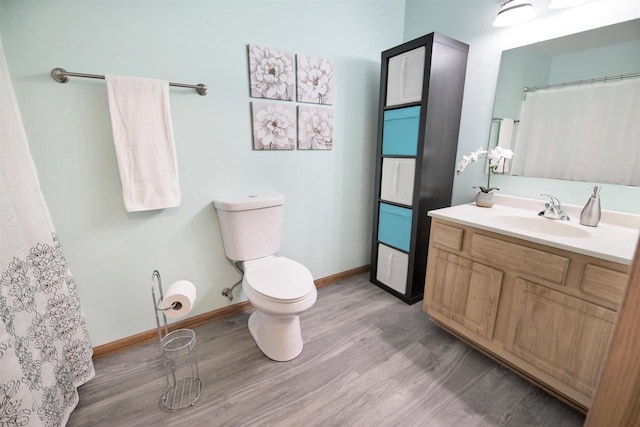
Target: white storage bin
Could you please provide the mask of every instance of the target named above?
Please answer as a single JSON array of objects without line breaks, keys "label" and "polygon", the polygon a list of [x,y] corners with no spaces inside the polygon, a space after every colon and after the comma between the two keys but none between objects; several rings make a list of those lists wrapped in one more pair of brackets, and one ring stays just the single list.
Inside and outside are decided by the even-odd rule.
[{"label": "white storage bin", "polygon": [[389,287],[402,294],[405,294],[408,270],[408,254],[396,250],[385,245],[378,244],[378,255],[376,279]]},{"label": "white storage bin", "polygon": [[426,48],[423,46],[395,56],[389,59],[388,63],[387,86],[387,93],[386,106],[398,105],[408,103],[421,101],[422,95]]},{"label": "white storage bin", "polygon": [[381,190],[380,199],[406,205],[412,205],[415,169],[415,159],[395,158],[384,158],[382,167]]}]

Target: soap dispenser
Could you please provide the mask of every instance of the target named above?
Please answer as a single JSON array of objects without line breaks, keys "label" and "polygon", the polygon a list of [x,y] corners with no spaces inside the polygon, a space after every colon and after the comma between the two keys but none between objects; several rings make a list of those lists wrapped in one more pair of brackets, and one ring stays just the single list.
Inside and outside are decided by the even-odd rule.
[{"label": "soap dispenser", "polygon": [[601,209],[599,195],[600,187],[596,185],[593,188],[593,193],[587,202],[581,213],[580,218],[580,224],[587,226],[596,227],[601,217]]}]

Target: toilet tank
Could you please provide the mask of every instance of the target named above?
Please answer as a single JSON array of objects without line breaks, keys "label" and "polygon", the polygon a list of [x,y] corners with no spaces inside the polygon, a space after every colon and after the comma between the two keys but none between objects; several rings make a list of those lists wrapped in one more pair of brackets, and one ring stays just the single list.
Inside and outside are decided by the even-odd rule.
[{"label": "toilet tank", "polygon": [[283,195],[278,193],[265,193],[265,194],[224,197],[214,201],[214,205],[217,210],[223,241],[226,256],[233,261],[245,261],[259,258],[275,254],[280,248],[282,225],[282,209],[285,199]]}]

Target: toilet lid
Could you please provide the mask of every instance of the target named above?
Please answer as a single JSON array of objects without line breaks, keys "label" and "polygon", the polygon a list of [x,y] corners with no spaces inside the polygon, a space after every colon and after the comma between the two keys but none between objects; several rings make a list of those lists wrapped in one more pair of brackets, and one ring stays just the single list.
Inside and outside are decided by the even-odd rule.
[{"label": "toilet lid", "polygon": [[254,266],[245,273],[245,279],[254,291],[268,298],[291,302],[306,297],[314,286],[313,278],[309,270],[301,264],[284,257],[276,257],[264,261]]}]

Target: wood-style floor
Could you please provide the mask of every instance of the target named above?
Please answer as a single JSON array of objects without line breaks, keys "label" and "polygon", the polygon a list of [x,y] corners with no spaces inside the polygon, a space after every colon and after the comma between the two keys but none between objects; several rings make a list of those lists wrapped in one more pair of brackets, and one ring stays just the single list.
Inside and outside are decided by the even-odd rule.
[{"label": "wood-style floor", "polygon": [[176,412],[163,409],[159,400],[166,386],[158,342],[152,343],[96,360],[96,377],[79,389],[80,403],[71,416],[68,426],[457,426],[582,426],[584,416],[500,366],[431,323],[419,304],[409,306],[368,282],[368,274],[362,274],[319,289],[317,304],[301,316],[305,348],[299,357],[289,362],[274,362],[263,355],[256,346],[246,326],[249,313],[243,313],[196,328],[197,354],[201,378],[206,386],[196,405]]}]

